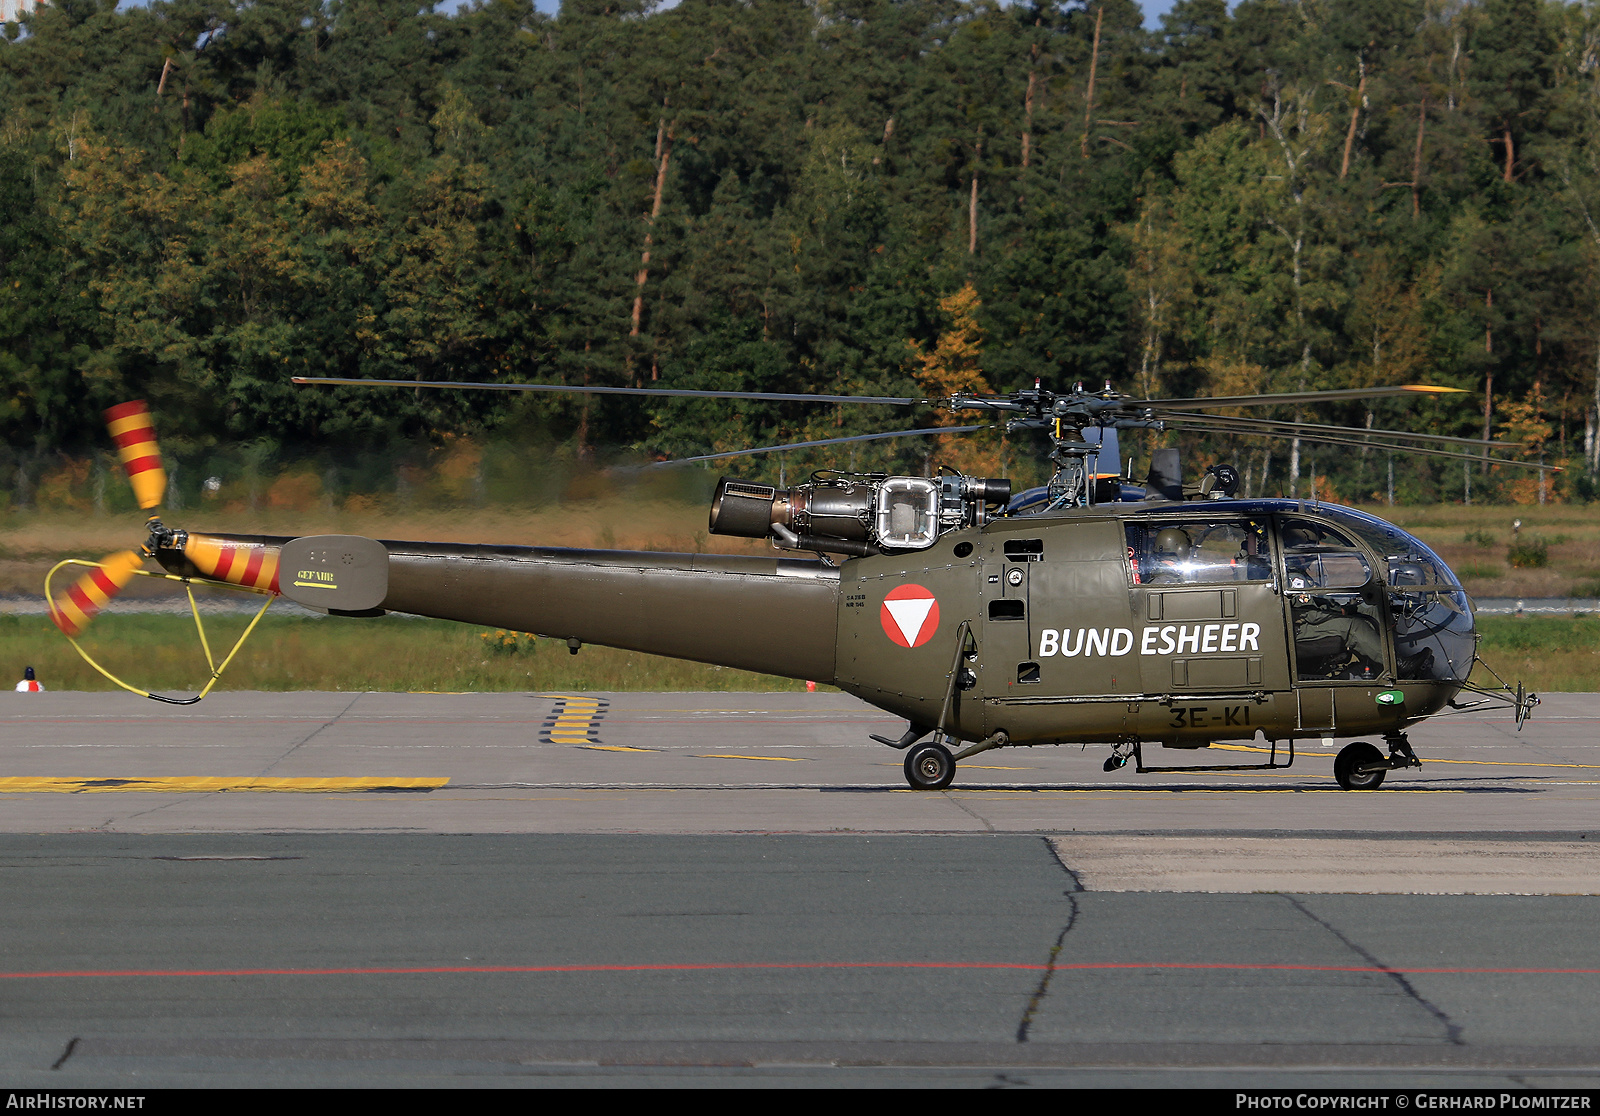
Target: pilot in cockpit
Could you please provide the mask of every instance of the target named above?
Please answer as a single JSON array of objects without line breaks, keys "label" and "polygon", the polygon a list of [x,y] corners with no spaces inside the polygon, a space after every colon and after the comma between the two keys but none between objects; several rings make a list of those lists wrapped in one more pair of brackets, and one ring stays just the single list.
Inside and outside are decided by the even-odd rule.
[{"label": "pilot in cockpit", "polygon": [[1143,582],[1151,585],[1172,584],[1190,580],[1188,567],[1193,548],[1192,540],[1184,529],[1175,526],[1162,528],[1155,536],[1152,556],[1148,560]]},{"label": "pilot in cockpit", "polygon": [[1385,660],[1384,642],[1378,625],[1358,591],[1369,578],[1364,561],[1336,537],[1324,538],[1310,525],[1296,524],[1286,526],[1282,533],[1284,561],[1301,676],[1323,673],[1324,669],[1336,669],[1354,654],[1359,668],[1368,678],[1382,672]]}]

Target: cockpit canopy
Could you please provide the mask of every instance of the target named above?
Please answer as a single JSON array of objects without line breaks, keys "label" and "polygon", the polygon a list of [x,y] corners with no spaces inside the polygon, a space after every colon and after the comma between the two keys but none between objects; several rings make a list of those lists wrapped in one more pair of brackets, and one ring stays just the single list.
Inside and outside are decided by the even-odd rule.
[{"label": "cockpit canopy", "polygon": [[[1366,513],[1335,505],[1308,505],[1294,500],[1214,502],[1131,516],[1124,521],[1132,582],[1147,585],[1212,582],[1266,582],[1275,579],[1269,536],[1275,529],[1282,563],[1282,590],[1295,607],[1297,646],[1302,668],[1314,660],[1311,637],[1300,639],[1301,628],[1313,632],[1315,613],[1336,610],[1345,617],[1340,630],[1371,630],[1365,657],[1376,671],[1382,669],[1380,632],[1386,627],[1393,633],[1396,677],[1403,680],[1456,681],[1464,679],[1476,656],[1476,636],[1470,602],[1449,567],[1423,542],[1398,527]],[[1304,677],[1321,677],[1314,668]]]},{"label": "cockpit canopy", "polygon": [[1316,509],[1317,514],[1346,528],[1368,546],[1386,564],[1385,581],[1394,588],[1460,589],[1459,581],[1446,564],[1423,542],[1395,525],[1356,509],[1333,505],[1322,505]]}]

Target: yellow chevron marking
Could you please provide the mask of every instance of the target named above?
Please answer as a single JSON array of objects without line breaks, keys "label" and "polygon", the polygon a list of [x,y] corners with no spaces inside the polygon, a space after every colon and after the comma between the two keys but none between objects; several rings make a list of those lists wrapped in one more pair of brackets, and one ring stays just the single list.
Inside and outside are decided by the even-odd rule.
[{"label": "yellow chevron marking", "polygon": [[599,699],[560,694],[544,695],[554,700],[555,704],[542,727],[542,739],[549,743],[610,751],[648,751],[652,750],[601,745],[598,737],[599,725],[604,705]]},{"label": "yellow chevron marking", "polygon": [[124,777],[95,778],[85,777],[0,777],[0,793],[94,793],[117,792],[171,793],[260,792],[291,792],[332,793],[391,790],[404,791],[427,791],[444,787],[448,782],[448,777],[335,777],[321,778],[299,777]]}]

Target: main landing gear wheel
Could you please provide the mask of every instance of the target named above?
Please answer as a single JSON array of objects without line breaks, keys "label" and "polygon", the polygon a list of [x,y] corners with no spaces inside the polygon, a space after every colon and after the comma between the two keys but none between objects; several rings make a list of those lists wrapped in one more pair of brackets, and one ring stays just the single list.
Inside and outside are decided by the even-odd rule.
[{"label": "main landing gear wheel", "polygon": [[942,790],[950,785],[954,777],[956,764],[950,752],[938,743],[926,743],[912,748],[904,760],[904,771],[910,787],[916,790]]},{"label": "main landing gear wheel", "polygon": [[1343,748],[1335,758],[1334,775],[1339,785],[1345,790],[1374,790],[1380,788],[1387,770],[1361,772],[1358,768],[1384,762],[1384,758],[1377,748],[1367,742],[1354,742]]}]

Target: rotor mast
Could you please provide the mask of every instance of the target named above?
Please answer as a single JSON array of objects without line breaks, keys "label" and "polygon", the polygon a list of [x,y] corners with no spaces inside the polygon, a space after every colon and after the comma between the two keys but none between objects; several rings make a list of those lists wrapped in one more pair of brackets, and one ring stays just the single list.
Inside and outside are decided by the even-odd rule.
[{"label": "rotor mast", "polygon": [[[1052,441],[1048,458],[1055,467],[1047,489],[1050,509],[1092,505],[1104,431],[1131,429],[1165,430],[1165,424],[1152,409],[1116,391],[1107,380],[1100,392],[1088,392],[1080,381],[1067,394],[1044,389],[1037,378],[1033,387],[997,397],[958,393],[949,397],[947,407],[951,412],[974,410],[1005,414],[1005,432],[1041,431]],[[1088,441],[1083,432],[1092,427],[1102,432],[1099,442]]]}]

